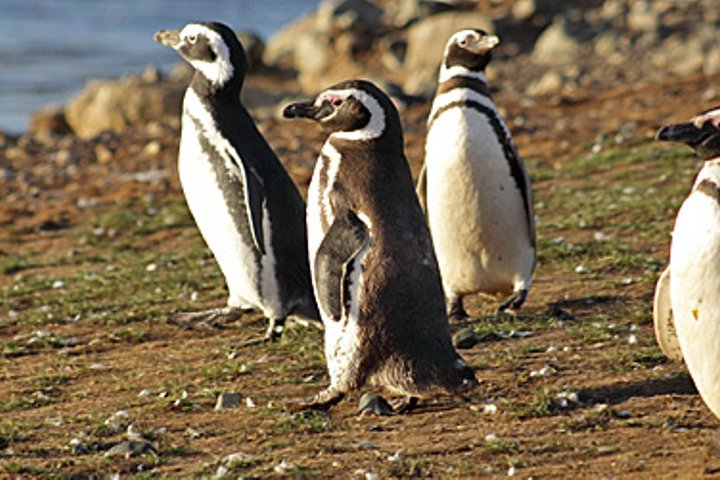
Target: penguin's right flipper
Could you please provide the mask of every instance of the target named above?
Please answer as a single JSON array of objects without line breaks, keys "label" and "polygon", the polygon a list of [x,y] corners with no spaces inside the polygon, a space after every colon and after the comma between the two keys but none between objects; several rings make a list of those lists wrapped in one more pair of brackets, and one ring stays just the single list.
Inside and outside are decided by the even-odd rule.
[{"label": "penguin's right flipper", "polygon": [[352,210],[338,213],[334,221],[328,230],[317,251],[315,262],[315,280],[318,304],[334,321],[339,321],[342,316],[343,309],[349,299],[347,291],[350,274],[357,256],[369,240],[369,233],[367,227]]},{"label": "penguin's right flipper", "polygon": [[423,162],[423,165],[419,174],[416,187],[416,192],[421,206],[427,217],[427,164]]},{"label": "penguin's right flipper", "polygon": [[683,358],[674,324],[672,309],[670,299],[670,267],[667,267],[662,274],[657,282],[654,296],[653,309],[653,321],[656,340],[662,351],[669,359],[681,362]]}]

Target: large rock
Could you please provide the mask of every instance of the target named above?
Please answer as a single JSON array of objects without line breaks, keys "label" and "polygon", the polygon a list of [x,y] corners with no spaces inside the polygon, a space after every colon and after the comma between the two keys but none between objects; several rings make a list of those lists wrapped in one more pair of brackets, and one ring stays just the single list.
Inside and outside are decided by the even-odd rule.
[{"label": "large rock", "polygon": [[299,84],[305,92],[313,93],[339,80],[360,75],[368,68],[359,59],[360,55],[370,50],[383,26],[383,11],[367,0],[336,0],[323,2],[315,13],[304,16],[288,26],[268,41],[263,58],[266,64],[297,69]]},{"label": "large rock", "polygon": [[578,41],[570,32],[564,16],[558,15],[547,29],[545,29],[536,42],[532,54],[532,59],[537,63],[544,65],[561,65],[569,63],[576,59],[580,52],[580,47]]},{"label": "large rock", "polygon": [[403,85],[405,91],[411,94],[432,94],[436,84],[439,67],[442,61],[445,46],[450,36],[459,30],[466,28],[479,28],[489,32],[495,32],[494,23],[485,15],[475,12],[448,12],[429,17],[413,24],[407,31],[407,51],[404,68],[405,78]]},{"label": "large rock", "polygon": [[155,72],[149,71],[141,76],[130,76],[119,80],[93,81],[81,92],[70,100],[65,109],[65,115],[68,123],[76,134],[85,138],[92,137],[106,130],[119,132],[131,126],[140,126],[156,120],[168,120],[179,116],[182,97],[185,85],[174,82],[160,80]]}]

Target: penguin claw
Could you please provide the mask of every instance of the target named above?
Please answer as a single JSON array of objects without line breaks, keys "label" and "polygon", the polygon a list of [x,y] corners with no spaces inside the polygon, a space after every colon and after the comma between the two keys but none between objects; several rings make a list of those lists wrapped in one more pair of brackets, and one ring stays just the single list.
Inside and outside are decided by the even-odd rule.
[{"label": "penguin claw", "polygon": [[394,414],[406,414],[410,412],[416,408],[419,402],[419,398],[414,396],[409,396],[394,400],[390,402]]},{"label": "penguin claw", "polygon": [[523,289],[515,292],[498,307],[498,314],[507,313],[515,315],[525,302],[528,293],[527,289]]},{"label": "penguin claw", "polygon": [[196,312],[179,312],[171,315],[167,322],[184,328],[193,329],[197,327],[216,328],[220,329],[227,328],[228,324],[233,322],[240,318],[245,311],[229,307],[225,307]]},{"label": "penguin claw", "polygon": [[327,411],[343,399],[346,393],[341,392],[330,386],[329,386],[312,397],[311,398],[297,401],[289,407],[291,411],[298,412],[308,410],[312,410]]},{"label": "penguin claw", "polygon": [[247,340],[238,344],[238,347],[242,348],[276,341],[280,339],[284,330],[285,318],[281,319],[270,319],[268,327],[264,336],[262,337]]}]

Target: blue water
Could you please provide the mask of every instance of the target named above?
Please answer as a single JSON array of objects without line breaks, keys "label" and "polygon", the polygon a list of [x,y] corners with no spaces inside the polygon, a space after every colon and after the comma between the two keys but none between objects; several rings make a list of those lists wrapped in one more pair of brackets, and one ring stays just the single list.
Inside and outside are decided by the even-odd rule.
[{"label": "blue water", "polygon": [[26,131],[29,113],[49,104],[63,104],[84,86],[88,79],[115,77],[125,74],[142,72],[147,65],[156,65],[166,72],[180,59],[175,52],[154,42],[151,37],[156,30],[167,28],[179,28],[190,21],[207,20],[221,21],[238,30],[255,32],[266,40],[288,22],[316,8],[318,0],[29,0],[0,0],[0,118],[0,130],[15,133]]}]

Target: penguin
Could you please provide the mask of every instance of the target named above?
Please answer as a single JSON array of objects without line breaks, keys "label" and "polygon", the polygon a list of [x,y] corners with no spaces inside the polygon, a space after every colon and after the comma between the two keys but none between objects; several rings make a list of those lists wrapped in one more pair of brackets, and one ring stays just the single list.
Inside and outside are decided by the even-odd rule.
[{"label": "penguin", "polygon": [[215,22],[189,23],[180,30],[161,30],[154,35],[156,41],[177,51],[195,70],[193,78],[184,95],[178,165],[180,180],[187,204],[201,234],[214,256],[224,276],[229,293],[226,307],[202,312],[180,313],[175,319],[180,323],[190,323],[196,320],[214,321],[229,317],[249,309],[259,310],[270,322],[263,341],[277,338],[282,332],[285,320],[289,315],[320,321],[312,289],[307,253],[307,238],[304,217],[305,206],[299,192],[273,151],[261,134],[239,97],[247,67],[244,50],[236,35],[228,26]]},{"label": "penguin", "polygon": [[697,175],[690,193],[678,211],[672,235],[668,277],[669,287],[658,282],[661,289],[669,292],[669,307],[682,357],[704,402],[715,415],[720,419],[720,299],[717,294],[720,289],[720,121],[720,110],[716,109],[704,113],[686,123],[664,126],[657,132],[656,139],[662,141],[682,142],[690,145],[705,162]]},{"label": "penguin", "polygon": [[351,80],[334,85],[321,93],[312,101],[289,104],[283,111],[285,118],[306,118],[317,122],[329,133],[317,161],[309,188],[307,214],[309,258],[314,289],[325,330],[325,354],[331,384],[304,405],[309,408],[328,408],[341,400],[348,392],[370,385],[380,386],[402,397],[396,410],[405,411],[415,405],[418,399],[438,390],[459,395],[469,391],[477,385],[473,369],[461,358],[452,345],[439,272],[429,231],[415,193],[411,173],[404,152],[402,128],[397,110],[384,92],[366,80]]},{"label": "penguin", "polygon": [[418,181],[417,191],[425,210],[440,267],[450,318],[462,319],[468,316],[463,306],[463,297],[468,294],[479,293],[502,300],[499,311],[520,309],[525,300],[531,285],[536,253],[535,231],[532,192],[529,178],[506,125],[492,100],[486,81],[485,71],[499,38],[481,30],[467,29],[454,33],[447,42],[439,76],[439,82],[428,119],[424,162]]}]

